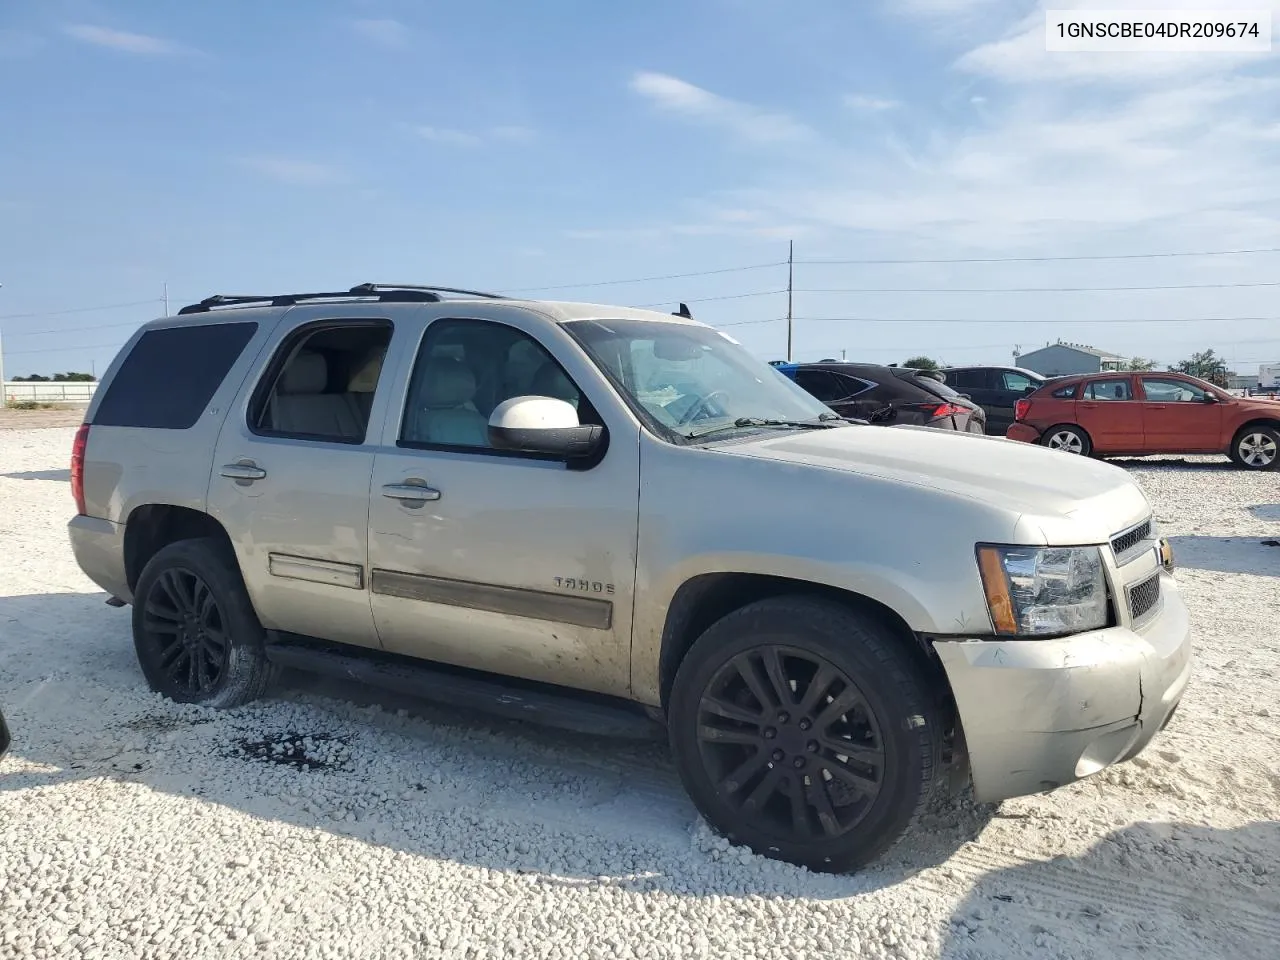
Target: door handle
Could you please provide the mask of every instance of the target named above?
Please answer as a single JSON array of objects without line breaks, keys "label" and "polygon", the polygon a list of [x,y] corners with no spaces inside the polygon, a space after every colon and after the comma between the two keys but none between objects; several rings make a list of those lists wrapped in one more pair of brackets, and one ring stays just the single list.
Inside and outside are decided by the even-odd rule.
[{"label": "door handle", "polygon": [[1166,405],[1162,404],[1148,404],[1146,409],[1161,410],[1166,409]]},{"label": "door handle", "polygon": [[418,503],[439,500],[442,492],[426,485],[424,481],[412,479],[403,483],[382,485],[382,492],[383,496],[401,501]]},{"label": "door handle", "polygon": [[1087,409],[1097,409],[1097,402],[1084,402],[1080,405]]},{"label": "door handle", "polygon": [[267,477],[267,471],[250,460],[243,460],[235,463],[223,465],[220,470],[221,476],[241,482],[251,482]]}]

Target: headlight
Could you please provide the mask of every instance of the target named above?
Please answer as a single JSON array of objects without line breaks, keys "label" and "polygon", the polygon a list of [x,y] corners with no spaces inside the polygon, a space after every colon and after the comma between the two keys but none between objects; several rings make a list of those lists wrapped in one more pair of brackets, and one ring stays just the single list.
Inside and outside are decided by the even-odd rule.
[{"label": "headlight", "polygon": [[979,565],[989,609],[997,634],[1008,636],[1054,636],[1102,628],[1107,624],[1107,592],[1100,553],[1097,547],[980,546],[978,550]]}]

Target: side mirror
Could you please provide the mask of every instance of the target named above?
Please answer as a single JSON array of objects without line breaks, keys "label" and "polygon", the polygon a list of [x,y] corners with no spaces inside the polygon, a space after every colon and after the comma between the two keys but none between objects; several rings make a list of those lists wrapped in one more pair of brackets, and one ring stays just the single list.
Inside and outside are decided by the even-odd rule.
[{"label": "side mirror", "polygon": [[10,747],[11,741],[10,734],[4,719],[3,713],[0,711],[0,757],[3,757]]},{"label": "side mirror", "polygon": [[580,425],[575,407],[565,401],[544,396],[520,396],[506,400],[494,409],[489,419],[488,436],[490,444],[496,449],[545,454],[570,458],[589,457],[598,447],[603,437],[603,427],[598,425]]},{"label": "side mirror", "polygon": [[1024,396],[1029,395],[1037,390],[1039,386],[1032,384],[1023,388],[1022,392]]},{"label": "side mirror", "polygon": [[1214,404],[1219,402],[1219,398],[1215,395],[1211,393],[1205,393],[1201,399],[1202,403]]}]

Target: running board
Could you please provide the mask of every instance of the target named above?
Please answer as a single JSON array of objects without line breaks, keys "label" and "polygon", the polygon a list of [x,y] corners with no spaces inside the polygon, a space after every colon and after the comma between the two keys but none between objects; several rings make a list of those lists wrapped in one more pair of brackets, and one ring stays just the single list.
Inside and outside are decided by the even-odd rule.
[{"label": "running board", "polygon": [[280,666],[354,681],[416,697],[480,711],[508,719],[521,720],[583,734],[638,740],[666,739],[662,726],[645,713],[643,706],[620,699],[572,691],[563,692],[550,685],[537,685],[382,652],[272,633],[265,649],[268,660]]}]

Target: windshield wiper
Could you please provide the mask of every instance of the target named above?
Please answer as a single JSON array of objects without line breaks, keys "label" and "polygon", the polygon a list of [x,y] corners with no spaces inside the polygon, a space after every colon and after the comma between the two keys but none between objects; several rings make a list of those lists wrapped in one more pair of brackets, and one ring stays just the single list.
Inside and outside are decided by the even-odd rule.
[{"label": "windshield wiper", "polygon": [[813,420],[793,420],[750,417],[740,417],[730,424],[698,432],[692,432],[685,435],[688,440],[700,439],[716,434],[749,427],[787,427],[803,429],[826,429],[836,426],[838,422],[847,422],[836,413],[823,413]]}]

